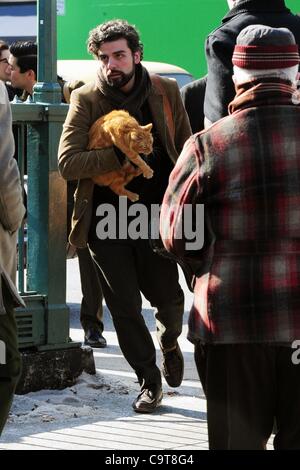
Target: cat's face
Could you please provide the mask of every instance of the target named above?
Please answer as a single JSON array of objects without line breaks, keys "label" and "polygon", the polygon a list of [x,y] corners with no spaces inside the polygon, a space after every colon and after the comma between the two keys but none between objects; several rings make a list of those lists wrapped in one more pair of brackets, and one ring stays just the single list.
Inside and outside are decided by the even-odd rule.
[{"label": "cat's face", "polygon": [[153,137],[151,133],[152,125],[151,123],[145,126],[140,126],[139,129],[138,129],[131,131],[130,136],[130,140],[132,149],[138,153],[141,153],[147,155],[151,153],[153,149]]}]

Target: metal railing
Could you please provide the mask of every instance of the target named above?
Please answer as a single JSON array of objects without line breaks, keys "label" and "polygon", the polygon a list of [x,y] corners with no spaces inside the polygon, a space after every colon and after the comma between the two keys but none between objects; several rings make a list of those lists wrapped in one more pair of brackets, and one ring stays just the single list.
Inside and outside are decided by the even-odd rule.
[{"label": "metal railing", "polygon": [[24,103],[12,102],[13,123],[17,130],[18,138],[18,158],[23,186],[27,191],[27,211],[25,223],[20,232],[18,251],[19,264],[18,275],[19,289],[26,303],[26,308],[16,309],[16,315],[20,348],[33,347],[42,350],[77,347],[78,343],[72,343],[69,338],[69,312],[66,301],[66,183],[59,175],[57,167],[57,156],[58,144],[68,107],[61,103],[61,91],[56,79],[56,0],[39,0],[38,8],[38,81],[34,88],[32,101],[28,100]]}]

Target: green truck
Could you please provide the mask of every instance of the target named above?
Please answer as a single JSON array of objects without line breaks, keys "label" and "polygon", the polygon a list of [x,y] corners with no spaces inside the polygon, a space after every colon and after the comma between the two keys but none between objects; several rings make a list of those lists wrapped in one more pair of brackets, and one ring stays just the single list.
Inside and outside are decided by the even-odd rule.
[{"label": "green truck", "polygon": [[[177,65],[187,70],[196,78],[206,74],[205,49],[204,45],[206,36],[220,24],[222,18],[228,10],[227,0],[90,0],[86,1],[80,0],[65,0],[65,14],[58,17],[58,59],[84,59],[88,58],[85,45],[88,32],[97,25],[107,20],[115,18],[123,18],[136,25],[141,34],[142,41],[145,47],[144,60],[163,62]],[[294,12],[300,12],[300,0],[286,0],[286,5]]]},{"label": "green truck", "polygon": [[[145,47],[145,60],[174,64],[188,70],[196,79],[206,73],[206,67],[204,45],[206,36],[219,25],[228,8],[226,0],[57,0],[58,28],[58,59],[64,60],[69,59],[73,60],[88,59],[89,57],[86,51],[86,41],[89,31],[97,25],[107,20],[117,18],[123,18],[136,25],[141,34],[142,41]],[[36,33],[36,23],[34,19],[36,12],[36,1],[14,0],[4,1],[0,0],[0,39],[6,39],[10,42],[18,38],[34,37]],[[300,0],[286,0],[286,5],[294,12],[300,12]]]}]

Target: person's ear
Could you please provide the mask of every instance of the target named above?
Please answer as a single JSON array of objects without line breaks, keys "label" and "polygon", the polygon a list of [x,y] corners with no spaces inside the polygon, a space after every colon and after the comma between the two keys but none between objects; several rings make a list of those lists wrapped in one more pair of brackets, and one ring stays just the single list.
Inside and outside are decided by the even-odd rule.
[{"label": "person's ear", "polygon": [[133,53],[134,62],[135,64],[139,64],[141,60],[141,55],[140,51],[137,51]]},{"label": "person's ear", "polygon": [[26,73],[27,73],[28,78],[31,80],[36,81],[36,75],[33,69],[29,69]]}]

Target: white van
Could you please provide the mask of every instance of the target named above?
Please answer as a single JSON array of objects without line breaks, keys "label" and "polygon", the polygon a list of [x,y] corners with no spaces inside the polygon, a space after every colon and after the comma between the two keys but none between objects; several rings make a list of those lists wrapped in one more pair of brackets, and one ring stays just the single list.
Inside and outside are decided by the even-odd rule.
[{"label": "white van", "polygon": [[[99,61],[91,59],[89,60],[57,60],[57,74],[67,81],[78,80],[85,82],[93,80],[96,75],[96,71],[99,66]],[[143,61],[142,64],[146,67],[149,72],[176,79],[180,88],[186,84],[194,80],[194,78],[189,72],[182,68],[174,65],[158,62],[151,62]]]}]

